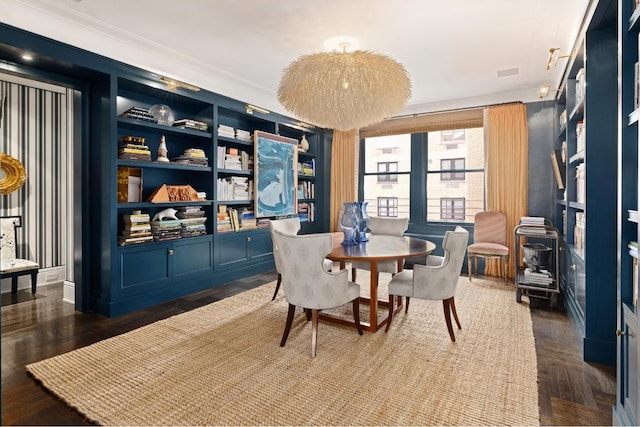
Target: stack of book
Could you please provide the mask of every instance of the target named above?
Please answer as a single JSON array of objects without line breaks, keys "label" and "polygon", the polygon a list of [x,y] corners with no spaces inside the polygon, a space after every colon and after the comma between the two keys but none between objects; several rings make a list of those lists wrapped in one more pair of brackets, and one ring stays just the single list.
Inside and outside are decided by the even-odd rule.
[{"label": "stack of book", "polygon": [[172,126],[184,129],[188,129],[202,131],[206,132],[208,129],[207,123],[190,119],[180,119],[173,122]]},{"label": "stack of book", "polygon": [[118,237],[118,244],[122,246],[153,241],[153,237],[152,235],[149,214],[138,211],[135,211],[131,214],[123,215],[123,224],[122,235]]},{"label": "stack of book", "polygon": [[298,203],[298,215],[301,222],[314,222],[315,218],[315,210],[314,203],[310,202],[306,203]]},{"label": "stack of book", "polygon": [[181,233],[182,229],[182,222],[180,219],[174,220],[159,220],[151,221],[151,230],[153,237],[154,241],[161,241],[165,240],[178,239],[182,237]]},{"label": "stack of book", "polygon": [[120,117],[146,121],[152,122],[156,123],[157,121],[149,112],[149,110],[141,107],[134,106],[126,111],[120,115]]},{"label": "stack of book", "polygon": [[185,206],[181,207],[176,207],[176,217],[179,219],[200,218],[205,216],[205,212],[203,211],[201,206]]},{"label": "stack of book", "polygon": [[218,233],[225,232],[233,231],[231,221],[228,210],[226,205],[218,205],[217,222],[217,229]]},{"label": "stack of book", "polygon": [[251,208],[243,208],[239,215],[240,227],[242,229],[252,229],[257,227],[254,210]]},{"label": "stack of book", "polygon": [[298,199],[311,199],[315,198],[314,191],[315,193],[315,188],[314,183],[313,183],[309,181],[299,181],[298,186]]},{"label": "stack of book", "polygon": [[544,269],[534,270],[530,268],[526,268],[524,271],[525,282],[529,284],[548,286],[553,283],[553,277],[549,271]]},{"label": "stack of book", "polygon": [[240,151],[236,148],[229,147],[225,155],[225,159],[223,168],[225,169],[238,170],[242,170],[242,164],[241,160]]},{"label": "stack of book", "polygon": [[299,175],[310,176],[315,176],[315,160],[310,160],[312,161],[302,162],[298,163],[298,171]]},{"label": "stack of book", "polygon": [[219,124],[218,127],[218,136],[221,136],[235,139],[235,130],[233,127],[221,124]]},{"label": "stack of book", "polygon": [[184,238],[193,237],[207,234],[205,225],[207,218],[205,217],[196,217],[192,218],[186,218],[181,220],[181,237]]},{"label": "stack of book", "polygon": [[519,232],[527,234],[540,235],[546,235],[547,233],[545,226],[545,217],[532,217],[528,216],[520,218],[520,226],[521,226],[518,230]]},{"label": "stack of book", "polygon": [[181,164],[201,166],[208,166],[208,159],[205,153],[202,149],[193,148],[189,148],[184,151],[182,155],[178,157],[172,159],[172,161]]},{"label": "stack of book", "polygon": [[236,139],[247,142],[252,142],[252,136],[250,132],[245,130],[240,129],[236,129]]},{"label": "stack of book", "polygon": [[146,146],[146,138],[134,136],[122,136],[120,140],[120,145],[118,149],[118,158],[124,160],[151,161],[151,152],[148,146]]}]

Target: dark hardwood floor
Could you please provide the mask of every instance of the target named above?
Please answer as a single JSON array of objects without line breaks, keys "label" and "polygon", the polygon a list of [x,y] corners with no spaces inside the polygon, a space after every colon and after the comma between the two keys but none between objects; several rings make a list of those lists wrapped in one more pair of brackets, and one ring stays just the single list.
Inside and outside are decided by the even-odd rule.
[{"label": "dark hardwood floor", "polygon": [[[2,418],[1,425],[86,425],[91,424],[78,413],[53,396],[30,377],[24,368],[27,364],[94,343],[104,339],[227,297],[274,280],[277,274],[273,271],[260,275],[254,276],[120,317],[110,319],[91,313],[77,313],[71,304],[62,302],[62,285],[56,285],[39,288],[35,300],[27,290],[16,295],[2,294]],[[615,368],[582,363],[580,340],[576,324],[563,310],[551,310],[545,300],[532,300],[531,309],[538,360],[540,421],[542,425],[611,425],[611,408],[615,401]]]}]

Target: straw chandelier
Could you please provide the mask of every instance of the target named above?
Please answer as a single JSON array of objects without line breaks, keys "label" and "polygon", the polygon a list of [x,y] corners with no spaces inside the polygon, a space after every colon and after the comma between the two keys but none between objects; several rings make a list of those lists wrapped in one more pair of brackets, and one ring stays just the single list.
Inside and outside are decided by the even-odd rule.
[{"label": "straw chandelier", "polygon": [[402,64],[387,56],[364,50],[356,50],[349,52],[344,47],[342,51],[335,51],[310,54],[301,56],[284,70],[278,89],[278,101],[295,116],[321,127],[345,131],[359,128],[379,122],[395,113],[403,107],[411,96],[411,83],[408,73]]}]

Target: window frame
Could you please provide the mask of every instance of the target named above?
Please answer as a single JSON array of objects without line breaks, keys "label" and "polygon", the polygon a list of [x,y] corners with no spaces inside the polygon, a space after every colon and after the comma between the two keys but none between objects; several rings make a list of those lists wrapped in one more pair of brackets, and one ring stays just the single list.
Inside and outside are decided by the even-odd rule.
[{"label": "window frame", "polygon": [[[381,217],[398,218],[398,197],[377,197],[377,216]],[[381,208],[383,208],[388,214],[390,209],[393,209],[395,215],[385,215],[381,214]],[[394,201],[393,206],[389,206],[389,204],[382,206],[380,202],[384,200],[389,201]]]}]

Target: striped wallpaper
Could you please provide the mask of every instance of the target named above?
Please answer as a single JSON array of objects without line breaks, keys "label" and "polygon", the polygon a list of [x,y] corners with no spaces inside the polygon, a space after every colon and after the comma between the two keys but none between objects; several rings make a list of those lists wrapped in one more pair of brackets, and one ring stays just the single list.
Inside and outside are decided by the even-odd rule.
[{"label": "striped wallpaper", "polygon": [[71,125],[73,96],[69,89],[37,82],[33,82],[0,73],[0,100],[1,104],[0,127],[0,151],[8,154],[21,161],[26,171],[27,178],[24,186],[11,194],[0,196],[0,215],[22,215],[23,227],[19,230],[18,241],[20,245],[19,254],[40,264],[41,268],[64,266],[71,249],[67,246],[73,242],[67,222],[72,212],[69,208],[71,193],[66,192],[73,174]]}]

